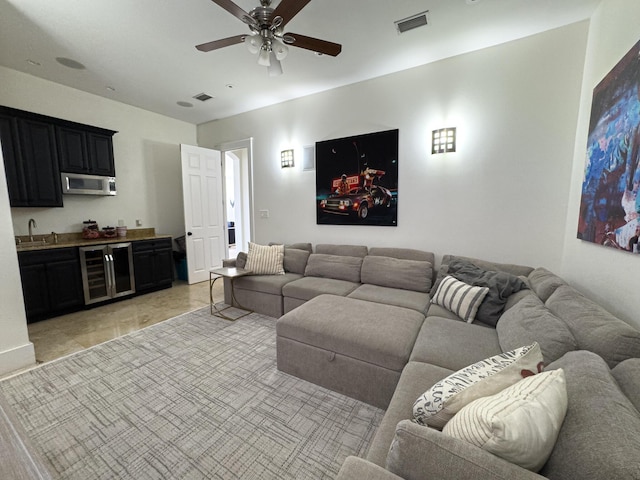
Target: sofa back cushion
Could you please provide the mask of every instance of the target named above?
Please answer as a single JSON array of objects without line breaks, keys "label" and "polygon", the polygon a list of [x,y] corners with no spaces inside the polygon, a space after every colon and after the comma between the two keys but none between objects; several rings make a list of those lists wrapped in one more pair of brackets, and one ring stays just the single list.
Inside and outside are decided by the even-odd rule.
[{"label": "sofa back cushion", "polygon": [[562,480],[629,479],[640,479],[640,463],[637,456],[640,451],[640,415],[638,411],[620,389],[605,361],[596,354],[586,351],[568,352],[564,357],[549,365],[548,369],[562,368],[565,373],[568,398],[567,413],[554,448],[548,461],[539,473],[549,478]]},{"label": "sofa back cushion", "polygon": [[617,382],[622,391],[633,404],[640,413],[640,358],[632,358],[619,363],[616,367],[612,369],[612,374]]},{"label": "sofa back cushion", "polygon": [[537,341],[540,346],[544,360],[546,364],[553,362],[568,352],[579,349],[577,343],[566,324],[552,313],[534,293],[529,290],[528,295],[502,314],[496,328],[500,345],[503,351],[509,351],[521,345],[526,345]]},{"label": "sofa back cushion", "polygon": [[[284,244],[285,249],[289,248],[308,251],[309,253],[313,253],[312,245],[311,243],[301,242],[302,243]],[[280,244],[282,243],[276,242],[270,242],[269,245],[273,245]]]},{"label": "sofa back cushion", "polygon": [[532,271],[528,276],[528,280],[530,287],[543,302],[546,302],[558,287],[567,283],[564,280],[543,267],[539,267]]},{"label": "sofa back cushion", "polygon": [[626,359],[640,357],[640,331],[619,319],[591,300],[585,297],[568,285],[558,287],[545,303],[547,307],[567,324],[580,349],[592,351],[601,356],[611,368]]},{"label": "sofa back cushion", "polygon": [[421,250],[404,248],[382,247],[371,247],[368,253],[369,255],[391,257],[400,259],[425,261],[430,262],[433,266],[435,263],[435,255],[431,252]]},{"label": "sofa back cushion", "polygon": [[245,252],[238,252],[235,265],[237,268],[241,268],[244,269],[246,265],[247,257],[247,253]]},{"label": "sofa back cushion", "polygon": [[305,271],[308,259],[310,255],[310,251],[285,246],[284,251],[284,258],[283,263],[285,272],[294,273],[303,275]]},{"label": "sofa back cushion", "polygon": [[430,291],[432,275],[432,263],[425,261],[401,259],[383,256],[368,255],[363,259],[361,274],[361,281],[362,283],[427,293]]},{"label": "sofa back cushion", "polygon": [[316,253],[320,254],[335,255],[340,255],[358,257],[365,257],[368,253],[368,247],[359,245],[347,245],[325,244],[318,244],[316,247]]},{"label": "sofa back cushion", "polygon": [[315,253],[310,255],[304,272],[305,276],[329,278],[348,281],[356,283],[360,283],[363,257],[340,255],[335,255]]}]

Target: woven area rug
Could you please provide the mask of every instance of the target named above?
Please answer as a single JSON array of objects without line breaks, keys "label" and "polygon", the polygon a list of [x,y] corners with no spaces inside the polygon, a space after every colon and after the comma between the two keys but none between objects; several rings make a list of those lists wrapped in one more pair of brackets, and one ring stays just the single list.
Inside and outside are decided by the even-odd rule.
[{"label": "woven area rug", "polygon": [[275,319],[253,313],[232,323],[212,316],[206,307],[44,365],[0,382],[0,388],[28,433],[35,447],[59,478],[88,480],[93,479],[333,479],[347,455],[364,456],[384,411],[280,372],[276,368]]}]

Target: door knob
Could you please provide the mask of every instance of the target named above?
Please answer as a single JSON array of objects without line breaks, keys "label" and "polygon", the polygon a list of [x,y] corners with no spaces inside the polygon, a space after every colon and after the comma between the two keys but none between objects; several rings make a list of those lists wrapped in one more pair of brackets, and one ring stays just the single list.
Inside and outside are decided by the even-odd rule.
[{"label": "door knob", "polygon": [[192,232],[187,232],[187,234],[188,236],[192,236]]}]

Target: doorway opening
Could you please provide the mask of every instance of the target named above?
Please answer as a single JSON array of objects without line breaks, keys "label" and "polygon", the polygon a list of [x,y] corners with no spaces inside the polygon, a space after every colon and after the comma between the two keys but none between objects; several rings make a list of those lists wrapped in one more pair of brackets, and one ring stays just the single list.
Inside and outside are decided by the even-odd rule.
[{"label": "doorway opening", "polygon": [[251,177],[252,138],[242,141],[226,143],[217,147],[223,155],[224,191],[224,201],[225,223],[227,227],[227,258],[235,258],[239,251],[248,251],[248,243],[252,240],[253,222],[252,175]]}]

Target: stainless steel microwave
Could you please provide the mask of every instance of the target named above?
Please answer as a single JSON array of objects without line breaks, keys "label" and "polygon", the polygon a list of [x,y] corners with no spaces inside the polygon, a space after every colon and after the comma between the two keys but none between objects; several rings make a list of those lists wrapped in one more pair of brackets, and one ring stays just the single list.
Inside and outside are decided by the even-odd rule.
[{"label": "stainless steel microwave", "polygon": [[116,181],[115,177],[69,173],[61,173],[62,190],[63,194],[98,195],[108,196],[117,194],[116,185]]}]

